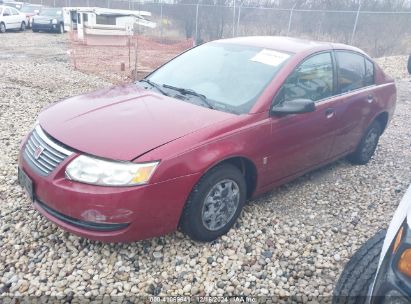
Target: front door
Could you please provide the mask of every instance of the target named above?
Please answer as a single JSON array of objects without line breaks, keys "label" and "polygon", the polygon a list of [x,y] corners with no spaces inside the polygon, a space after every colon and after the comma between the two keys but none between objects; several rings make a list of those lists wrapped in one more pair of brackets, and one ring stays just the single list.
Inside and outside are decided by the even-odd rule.
[{"label": "front door", "polygon": [[3,19],[5,23],[7,29],[12,29],[16,28],[16,26],[14,18],[9,8],[5,8],[3,12]]},{"label": "front door", "polygon": [[314,112],[281,116],[271,116],[271,135],[268,139],[270,148],[269,167],[272,183],[275,183],[326,161],[329,157],[334,140],[337,123],[335,109],[335,101],[332,97],[334,93],[334,73],[332,57],[330,51],[310,56],[291,73],[275,98],[274,104],[286,104],[288,100],[299,99],[311,99],[317,104]]}]

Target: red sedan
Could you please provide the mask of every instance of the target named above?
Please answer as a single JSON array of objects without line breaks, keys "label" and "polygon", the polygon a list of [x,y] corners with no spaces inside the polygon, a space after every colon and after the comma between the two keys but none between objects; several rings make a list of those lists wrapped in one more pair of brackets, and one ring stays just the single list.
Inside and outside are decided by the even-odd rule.
[{"label": "red sedan", "polygon": [[293,179],[309,171],[346,156],[355,164],[366,164],[374,154],[379,138],[393,115],[396,99],[396,85],[372,59],[359,49],[341,44],[322,43],[282,37],[246,37],[211,42],[189,50],[156,70],[144,79],[133,84],[109,88],[59,102],[42,112],[35,127],[22,142],[19,160],[19,181],[24,186],[38,211],[64,229],[87,238],[109,242],[133,241],[160,235],[179,229],[197,241],[211,241],[226,233],[236,221],[246,200]]}]

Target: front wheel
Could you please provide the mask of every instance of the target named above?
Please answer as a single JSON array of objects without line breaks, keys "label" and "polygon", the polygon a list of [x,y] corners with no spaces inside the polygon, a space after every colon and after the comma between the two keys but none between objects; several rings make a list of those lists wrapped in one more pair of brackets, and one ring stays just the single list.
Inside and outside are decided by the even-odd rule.
[{"label": "front wheel", "polygon": [[234,224],[240,214],[246,198],[246,184],[244,176],[239,169],[232,165],[228,164],[222,164],[213,168],[202,177],[190,194],[183,211],[180,221],[180,229],[194,240],[206,242],[214,240],[227,233]]},{"label": "front wheel", "polygon": [[334,304],[361,304],[365,303],[369,287],[372,283],[376,273],[378,265],[381,250],[386,234],[386,230],[381,230],[360,247],[360,249],[353,255],[344,268],[342,274],[341,274],[334,290],[332,302]]},{"label": "front wheel", "polygon": [[6,31],[6,27],[4,23],[2,21],[0,24],[0,33],[5,33]]},{"label": "front wheel", "polygon": [[21,24],[20,31],[25,31],[26,30],[26,26],[25,22],[22,22]]},{"label": "front wheel", "polygon": [[383,129],[378,121],[374,121],[367,129],[364,134],[356,150],[352,154],[348,156],[348,159],[354,164],[364,165],[368,163],[371,159],[377,147],[380,135],[382,134]]}]

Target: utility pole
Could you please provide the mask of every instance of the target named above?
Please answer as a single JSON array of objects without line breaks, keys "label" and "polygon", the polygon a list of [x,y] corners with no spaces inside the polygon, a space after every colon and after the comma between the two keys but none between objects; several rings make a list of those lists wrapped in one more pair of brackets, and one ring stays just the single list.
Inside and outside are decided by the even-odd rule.
[{"label": "utility pole", "polygon": [[357,12],[355,21],[352,34],[351,39],[351,44],[353,44],[354,39],[358,23],[360,11],[361,9],[361,0],[360,0]]},{"label": "utility pole", "polygon": [[291,9],[289,19],[287,34],[291,33],[290,32],[292,19],[293,13],[293,12],[297,4],[297,1],[296,1]]},{"label": "utility pole", "polygon": [[235,34],[235,26],[236,22],[235,17],[235,11],[236,5],[235,0],[233,0],[233,18],[232,31],[232,35],[234,38]]},{"label": "utility pole", "polygon": [[198,39],[198,23],[199,7],[199,2],[198,0],[196,7],[196,12],[195,29],[195,40],[194,44],[197,45]]}]

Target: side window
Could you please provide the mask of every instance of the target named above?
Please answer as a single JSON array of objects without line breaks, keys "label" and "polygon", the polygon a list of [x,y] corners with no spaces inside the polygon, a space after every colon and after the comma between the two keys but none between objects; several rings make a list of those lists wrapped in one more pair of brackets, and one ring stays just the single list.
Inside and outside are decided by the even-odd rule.
[{"label": "side window", "polygon": [[96,24],[105,25],[116,25],[116,16],[112,16],[96,15]]},{"label": "side window", "polygon": [[7,8],[5,8],[3,14],[3,16],[10,16],[11,14],[9,9]]},{"label": "side window", "polygon": [[309,99],[316,101],[332,96],[333,92],[333,67],[331,54],[327,52],[312,56],[296,68],[290,75],[280,90],[276,98],[275,103],[281,103],[295,99]]},{"label": "side window", "polygon": [[375,84],[374,77],[374,66],[373,62],[365,58],[365,86],[369,86]]},{"label": "side window", "polygon": [[338,77],[339,93],[345,93],[354,90],[358,89],[365,86],[365,58],[361,55],[350,52],[338,51],[337,50],[336,54],[338,65]]},{"label": "side window", "polygon": [[19,12],[15,9],[10,9],[13,15],[19,15]]},{"label": "side window", "polygon": [[84,22],[88,22],[88,13],[84,13],[83,16],[83,20]]}]

